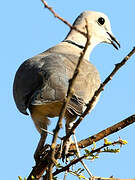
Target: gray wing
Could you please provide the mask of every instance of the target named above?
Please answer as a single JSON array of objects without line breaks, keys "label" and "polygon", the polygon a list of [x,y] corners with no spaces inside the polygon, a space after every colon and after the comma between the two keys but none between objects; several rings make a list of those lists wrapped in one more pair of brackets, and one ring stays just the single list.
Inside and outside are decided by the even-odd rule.
[{"label": "gray wing", "polygon": [[[39,64],[35,63],[33,59],[28,59],[30,60],[26,60],[19,68],[16,73],[13,85],[13,94],[16,105],[20,112],[22,112],[24,114],[28,115],[27,111],[26,110],[28,107],[29,100],[33,93],[41,87],[43,81],[42,77],[39,72],[40,68],[39,69]],[[36,58],[35,59],[36,61]]]},{"label": "gray wing", "polygon": [[34,93],[31,99],[31,104],[34,105],[39,105],[55,101],[62,101],[65,97],[66,95],[69,82],[69,78],[66,74],[66,68],[64,64],[65,58],[62,56],[64,55],[56,54],[57,53],[47,56],[40,61],[42,61],[44,62],[42,67],[40,70],[43,80],[42,86],[39,90]]},{"label": "gray wing", "polygon": [[[69,80],[72,78],[75,67],[79,57],[76,56],[57,53],[53,54],[53,53],[45,57],[41,57],[37,58],[35,57],[26,61],[21,65],[16,74],[14,82],[13,92],[15,101],[18,108],[22,113],[27,114],[26,110],[29,106],[29,104],[36,105],[40,105],[51,102],[56,101],[63,101],[67,94],[68,84],[69,86]],[[99,76],[97,71],[95,67],[87,61],[84,61],[81,66],[81,70],[79,76],[78,76],[74,86],[75,93],[71,99],[67,109],[70,113],[75,114],[80,114],[83,112],[84,106],[90,99],[99,84]],[[97,82],[95,85],[95,81]],[[95,76],[97,79],[96,81]]]},{"label": "gray wing", "polygon": [[33,58],[26,60],[20,67],[16,73],[13,86],[13,94],[16,105],[20,112],[21,112],[27,115],[28,114],[26,110],[29,106],[29,104],[43,104],[43,103],[55,101],[62,100],[65,96],[68,86],[68,79],[65,75],[66,69],[63,65],[63,63],[64,59],[63,59],[62,55],[56,54],[57,55],[53,54],[45,57],[41,56],[36,56]]},{"label": "gray wing", "polygon": [[[44,78],[42,88],[38,91],[36,91],[33,95],[31,103],[33,105],[39,105],[48,103],[56,101],[62,102],[66,96],[69,84],[69,81],[72,77],[78,60],[78,56],[70,55],[71,54],[54,53],[56,54],[52,54],[45,58],[44,64],[41,69],[43,78]],[[67,107],[67,109],[71,114],[76,115],[81,115],[85,108],[86,108],[85,104],[86,105],[92,97],[99,86],[100,84],[100,79],[99,74],[95,67],[89,62],[89,61],[85,60],[81,63],[80,69],[80,73],[78,75],[73,88],[74,88],[74,93]]]}]

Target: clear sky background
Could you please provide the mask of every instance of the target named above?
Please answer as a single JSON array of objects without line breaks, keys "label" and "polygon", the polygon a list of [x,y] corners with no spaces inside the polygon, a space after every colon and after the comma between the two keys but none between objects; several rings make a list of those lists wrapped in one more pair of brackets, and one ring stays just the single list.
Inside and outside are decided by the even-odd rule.
[{"label": "clear sky background", "polygon": [[[30,172],[32,167],[34,164],[33,155],[39,139],[39,135],[34,126],[30,116],[25,116],[18,111],[13,100],[12,91],[13,80],[17,69],[23,61],[47,49],[63,40],[69,30],[67,26],[53,17],[53,16],[48,10],[43,8],[43,4],[39,0],[35,1],[31,0],[27,0],[19,1],[15,0],[13,1],[2,1],[0,7],[0,15],[1,19],[0,24],[0,80],[1,83],[0,88],[1,111],[0,116],[1,121],[0,130],[0,179],[5,180],[17,180],[18,176],[27,177]],[[109,0],[92,0],[94,1],[86,0],[81,1],[75,0],[71,1],[71,0],[66,1],[56,0],[55,1],[47,0],[48,4],[53,7],[58,14],[72,23],[77,16],[84,10],[94,10],[103,12],[108,15],[112,26],[112,31],[120,42],[122,48],[118,51],[114,49],[111,45],[105,44],[101,44],[96,47],[92,53],[90,58],[92,62],[96,66],[100,73],[102,81],[104,80],[114,67],[114,64],[121,61],[124,56],[135,46],[135,1],[133,0],[123,1]],[[135,60],[135,54],[124,67],[123,66],[114,78],[106,87],[95,109],[85,119],[76,131],[78,141],[110,126],[135,113]],[[87,164],[94,175],[108,177],[112,175],[118,178],[135,178],[135,142],[134,140],[135,136],[134,123],[132,125],[108,137],[111,140],[116,140],[120,137],[127,140],[128,144],[122,148],[120,153],[116,154],[101,154],[99,159],[93,162],[89,161]],[[55,118],[48,130],[53,130],[56,120]],[[76,179],[73,175],[72,179]],[[69,175],[67,179],[71,178]]]}]

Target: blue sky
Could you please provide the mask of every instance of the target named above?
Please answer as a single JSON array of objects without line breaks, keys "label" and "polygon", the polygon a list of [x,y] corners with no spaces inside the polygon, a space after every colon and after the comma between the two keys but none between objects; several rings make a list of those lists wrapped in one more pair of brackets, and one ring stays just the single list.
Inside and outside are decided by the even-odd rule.
[{"label": "blue sky", "polygon": [[[34,126],[31,118],[20,113],[17,109],[14,102],[12,94],[12,86],[15,73],[20,64],[25,60],[47,49],[63,40],[69,30],[67,26],[55,18],[53,16],[47,9],[44,9],[42,3],[38,0],[36,1],[28,0],[19,1],[15,0],[13,1],[2,1],[0,8],[1,25],[0,32],[0,37],[1,51],[0,58],[1,68],[0,72],[1,92],[0,98],[1,100],[1,118],[0,135],[1,139],[0,158],[0,166],[1,172],[0,179],[6,180],[10,179],[15,180],[18,176],[27,177],[31,169],[34,164],[33,155],[39,139],[39,135]],[[105,44],[100,44],[94,49],[91,55],[91,62],[96,66],[100,73],[102,81],[110,72],[114,68],[114,64],[122,60],[122,59],[135,45],[135,25],[134,14],[135,0],[124,1],[120,0],[118,1],[114,0],[109,1],[105,0],[100,1],[96,0],[92,1],[87,0],[79,1],[75,0],[63,1],[57,0],[53,1],[47,0],[48,4],[53,7],[58,14],[72,23],[77,16],[84,10],[94,10],[104,12],[109,18],[111,22],[113,32],[121,44],[121,49],[117,52],[112,46]],[[114,124],[135,113],[135,85],[134,81],[135,73],[135,54],[124,67],[123,66],[110,83],[105,88],[95,109],[84,120],[76,131],[78,141],[96,133],[101,130]],[[92,162],[87,162],[87,164],[94,175],[108,177],[112,175],[119,178],[135,178],[135,172],[134,163],[135,159],[134,152],[135,147],[134,140],[134,123],[132,125],[108,137],[111,141],[116,140],[120,137],[127,140],[128,144],[122,148],[120,154],[101,154],[100,158]],[[49,130],[53,129],[57,119],[53,119]],[[71,179],[69,175],[67,179]],[[72,179],[76,179],[74,176]]]}]

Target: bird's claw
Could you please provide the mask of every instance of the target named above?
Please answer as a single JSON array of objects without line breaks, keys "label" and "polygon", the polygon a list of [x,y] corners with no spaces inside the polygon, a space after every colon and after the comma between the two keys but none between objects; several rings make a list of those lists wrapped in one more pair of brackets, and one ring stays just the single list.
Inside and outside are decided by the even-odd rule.
[{"label": "bird's claw", "polygon": [[[69,160],[69,154],[71,154],[69,151],[70,146],[73,142],[71,138],[69,139],[71,140],[67,140],[62,146],[62,151],[61,155],[63,163],[64,161],[68,162]],[[73,154],[73,153],[72,152],[72,154]]]}]

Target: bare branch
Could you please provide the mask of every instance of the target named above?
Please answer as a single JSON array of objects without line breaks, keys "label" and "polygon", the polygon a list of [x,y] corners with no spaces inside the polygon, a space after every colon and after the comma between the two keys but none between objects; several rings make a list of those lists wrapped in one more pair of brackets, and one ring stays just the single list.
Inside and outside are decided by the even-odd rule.
[{"label": "bare branch", "polygon": [[85,36],[88,36],[86,34],[78,29],[74,26],[73,26],[67,21],[58,15],[52,8],[53,7],[47,6],[49,5],[45,2],[47,1],[42,0],[41,1],[44,5],[44,7],[48,9],[54,16],[55,17],[62,21],[64,23],[68,26],[71,28],[69,29],[73,29]]},{"label": "bare branch", "polygon": [[90,111],[92,109],[93,105],[96,100],[98,96],[101,92],[102,90],[103,92],[104,88],[111,79],[112,81],[112,78],[117,72],[130,58],[135,52],[135,46],[130,52],[121,62],[116,64],[114,69],[113,70],[109,75],[100,86],[97,91],[96,90],[92,98],[88,104],[87,103],[87,107],[85,111],[84,112],[74,124],[70,131],[65,137],[65,139],[67,139],[72,135],[74,131],[84,118]]}]

